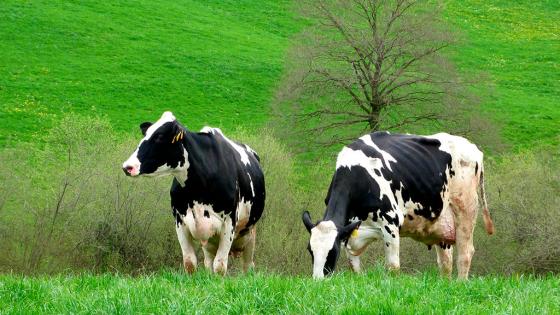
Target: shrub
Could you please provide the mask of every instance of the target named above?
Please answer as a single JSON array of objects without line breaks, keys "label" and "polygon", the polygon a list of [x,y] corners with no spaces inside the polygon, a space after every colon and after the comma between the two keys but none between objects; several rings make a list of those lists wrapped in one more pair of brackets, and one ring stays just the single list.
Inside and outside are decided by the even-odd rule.
[{"label": "shrub", "polygon": [[[19,144],[16,148],[0,150],[0,253],[0,272],[49,273],[70,270],[115,271],[133,273],[155,270],[167,266],[181,268],[181,253],[174,229],[174,223],[169,204],[170,177],[133,180],[124,176],[120,166],[138,144],[138,136],[116,136],[107,120],[68,115],[36,145]],[[486,236],[482,224],[477,225],[475,236],[475,253],[472,269],[474,273],[560,272],[560,219],[560,171],[558,156],[547,152],[555,150],[538,150],[519,153],[486,162],[486,187],[491,213],[497,229],[496,235]],[[258,269],[291,274],[310,274],[311,263],[306,248],[309,236],[301,221],[302,210],[310,210],[314,219],[320,219],[325,208],[324,200],[334,165],[328,161],[309,163],[296,162],[287,149],[266,130],[255,132],[238,130],[227,135],[248,144],[259,153],[266,180],[267,200],[263,217],[257,224],[256,264]],[[436,254],[427,250],[426,246],[408,239],[403,239],[401,251],[402,268],[406,271],[418,271],[436,267]],[[365,268],[372,267],[376,261],[384,259],[382,241],[372,245],[363,258]],[[232,260],[232,272],[236,273],[241,265],[237,260]],[[338,267],[345,268],[343,256]]]},{"label": "shrub", "polygon": [[[0,271],[12,271],[28,273],[55,272],[67,269],[85,269],[101,271],[140,272],[171,266],[180,267],[181,253],[174,229],[174,220],[171,214],[169,196],[170,178],[133,180],[125,177],[120,168],[121,164],[133,151],[138,142],[138,136],[117,138],[106,120],[89,118],[70,114],[44,136],[42,148],[23,144],[15,148],[0,151],[0,174],[2,178],[0,198],[0,250],[11,255],[0,255]],[[287,150],[266,131],[255,134],[240,130],[228,136],[248,143],[260,154],[266,178],[268,194],[265,212],[262,220],[258,223],[256,259],[257,266],[284,272],[296,272],[299,260],[293,260],[305,247],[292,246],[299,238],[301,243],[305,235],[299,231],[299,206],[295,206],[301,199],[297,190],[296,175],[293,170],[293,161]]]},{"label": "shrub", "polygon": [[162,227],[173,223],[163,187],[169,184],[161,181],[126,181],[120,169],[121,163],[132,151],[137,142],[128,138],[117,140],[107,121],[82,117],[78,115],[69,115],[44,136],[42,149],[22,144],[14,149],[4,150],[0,153],[3,197],[0,230],[2,234],[1,251],[10,254],[0,259],[0,270],[10,270],[30,273],[59,271],[67,268],[132,271],[155,267],[169,261],[170,251],[168,234],[173,232]]}]

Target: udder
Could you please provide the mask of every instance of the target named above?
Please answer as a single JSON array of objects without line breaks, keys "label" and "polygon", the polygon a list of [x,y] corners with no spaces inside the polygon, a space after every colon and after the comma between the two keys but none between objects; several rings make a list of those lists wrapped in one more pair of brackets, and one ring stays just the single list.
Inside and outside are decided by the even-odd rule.
[{"label": "udder", "polygon": [[442,244],[451,245],[455,244],[455,228],[454,219],[451,211],[443,211],[438,219],[431,221],[421,216],[413,214],[408,214],[405,216],[405,220],[401,229],[400,235],[404,237],[410,237],[428,245],[438,245]]},{"label": "udder", "polygon": [[196,203],[193,207],[188,210],[188,217],[190,217],[191,224],[189,224],[189,228],[191,233],[195,239],[199,240],[204,242],[211,238],[215,235],[218,235],[221,227],[222,226],[220,218],[214,213],[211,207],[201,204]]}]

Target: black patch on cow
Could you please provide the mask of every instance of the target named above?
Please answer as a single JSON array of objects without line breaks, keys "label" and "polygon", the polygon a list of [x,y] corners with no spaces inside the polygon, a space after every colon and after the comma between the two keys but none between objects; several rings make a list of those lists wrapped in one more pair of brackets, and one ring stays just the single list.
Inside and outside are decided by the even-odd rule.
[{"label": "black patch on cow", "polygon": [[476,162],[475,165],[475,176],[477,174],[478,170],[478,162]]},{"label": "black patch on cow", "polygon": [[374,171],[377,176],[381,176],[381,172],[377,169],[374,170]]},{"label": "black patch on cow", "polygon": [[336,262],[338,258],[339,254],[340,247],[338,239],[336,240],[332,249],[329,251],[327,257],[323,270],[323,274],[326,276],[334,272],[336,266]]},{"label": "black patch on cow", "polygon": [[210,215],[208,211],[206,210],[204,210],[204,217],[209,218],[210,218]]},{"label": "black patch on cow", "polygon": [[408,216],[407,214],[407,218],[410,220],[413,220],[415,218],[413,216],[409,214]]},{"label": "black patch on cow", "polygon": [[388,234],[392,234],[392,232],[388,226],[384,226],[385,229]]},{"label": "black patch on cow", "polygon": [[[443,208],[443,201],[440,194],[449,182],[445,172],[448,168],[450,174],[454,174],[451,155],[446,152],[439,150],[441,144],[439,140],[420,136],[411,135],[389,134],[377,132],[369,135],[373,142],[382,150],[390,154],[397,162],[390,162],[391,170],[384,166],[381,171],[385,179],[391,182],[391,188],[394,194],[400,188],[404,202],[410,200],[421,205],[421,209],[415,209],[414,213],[430,220],[436,220]],[[380,156],[380,152],[369,146],[362,148],[370,156]]]},{"label": "black patch on cow", "polygon": [[[235,228],[237,218],[236,211],[238,203],[242,200],[251,203],[251,209],[245,229],[248,229],[258,221],[263,213],[265,201],[265,187],[264,176],[256,156],[251,151],[246,150],[250,164],[246,165],[242,162],[239,154],[220,133],[192,133],[183,129],[184,137],[181,141],[174,143],[187,150],[189,167],[187,179],[183,186],[174,178],[170,191],[172,207],[177,215],[186,215],[187,209],[193,207],[195,202],[203,204],[212,205],[214,211],[223,219],[228,215],[232,219],[232,223]],[[168,151],[163,150],[153,160],[161,160],[169,159],[165,155]],[[204,216],[209,218],[209,213],[205,211]],[[240,145],[242,149],[246,149],[246,145]],[[153,150],[147,146],[146,151]]]}]

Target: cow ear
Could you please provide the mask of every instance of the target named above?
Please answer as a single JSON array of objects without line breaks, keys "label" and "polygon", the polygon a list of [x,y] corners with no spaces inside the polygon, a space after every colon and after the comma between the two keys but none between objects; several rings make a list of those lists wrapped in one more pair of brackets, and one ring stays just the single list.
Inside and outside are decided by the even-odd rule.
[{"label": "cow ear", "polygon": [[139,126],[143,135],[145,136],[146,134],[147,129],[153,124],[150,122],[144,122]]},{"label": "cow ear", "polygon": [[309,233],[310,231],[311,233],[311,229],[315,226],[312,222],[310,215],[308,211],[304,211],[302,215],[302,219],[305,226]]},{"label": "cow ear", "polygon": [[357,221],[349,224],[339,230],[338,235],[339,239],[343,241],[347,240],[352,234],[354,231],[358,229],[361,223],[361,221]]}]

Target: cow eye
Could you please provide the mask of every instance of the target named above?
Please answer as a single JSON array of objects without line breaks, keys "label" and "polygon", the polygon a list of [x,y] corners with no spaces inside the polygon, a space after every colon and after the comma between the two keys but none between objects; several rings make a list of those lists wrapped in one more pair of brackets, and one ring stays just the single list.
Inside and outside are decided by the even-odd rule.
[{"label": "cow eye", "polygon": [[158,134],[155,138],[155,142],[158,143],[163,143],[164,141],[164,136],[162,134]]}]

